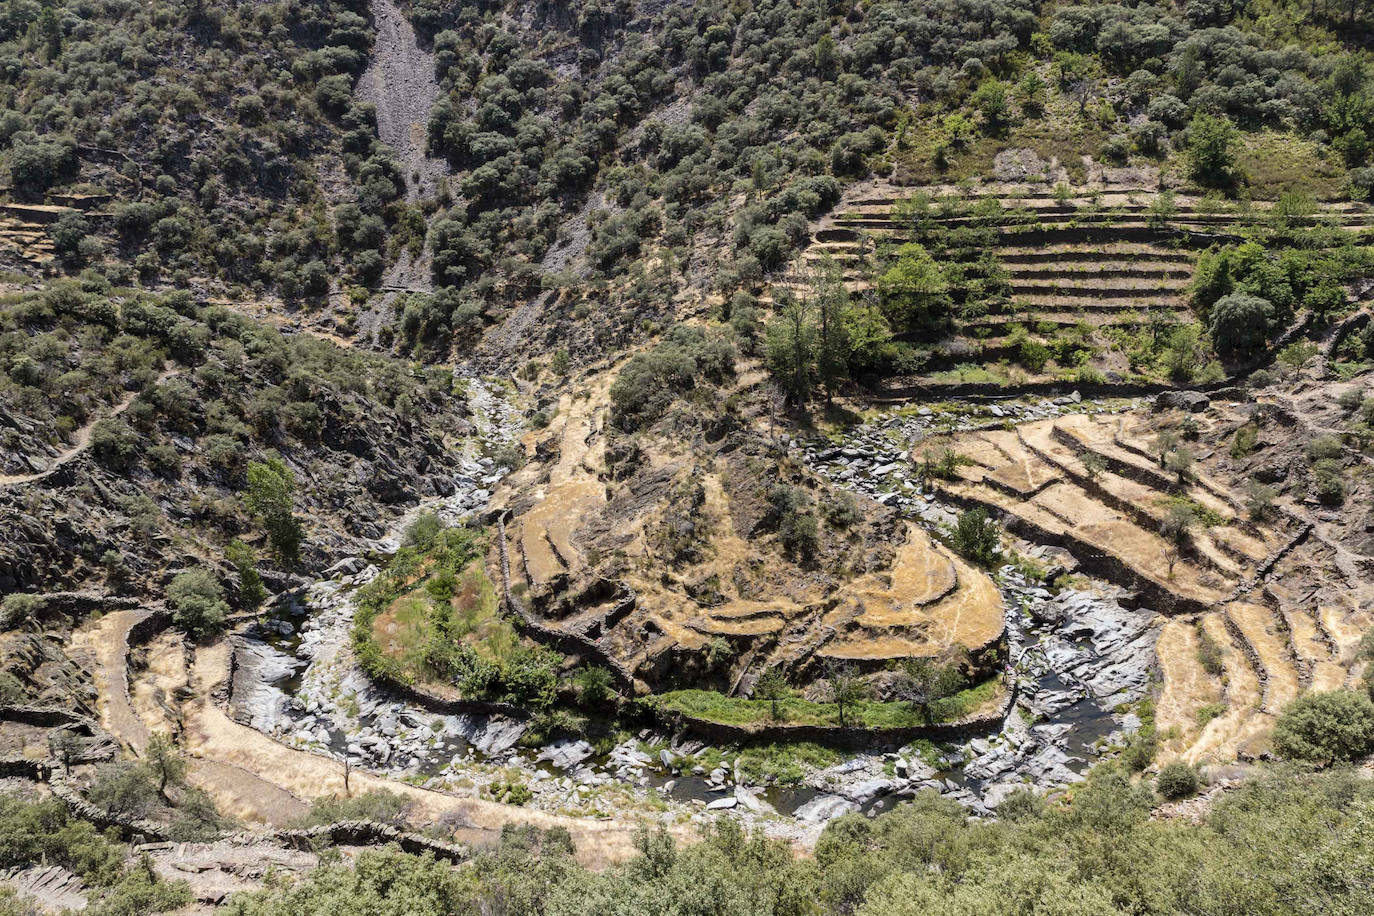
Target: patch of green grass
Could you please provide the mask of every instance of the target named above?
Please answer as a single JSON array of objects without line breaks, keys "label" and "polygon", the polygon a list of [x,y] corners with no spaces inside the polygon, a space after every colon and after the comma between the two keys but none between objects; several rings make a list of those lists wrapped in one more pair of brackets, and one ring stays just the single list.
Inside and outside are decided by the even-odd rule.
[{"label": "patch of green grass", "polygon": [[1208,723],[1224,714],[1226,710],[1225,704],[1221,703],[1211,703],[1203,706],[1198,709],[1196,714],[1197,722],[1200,727],[1205,727]]},{"label": "patch of green grass", "polygon": [[804,776],[806,768],[820,769],[840,763],[844,756],[841,752],[810,742],[773,742],[744,747],[739,758],[741,772],[755,782],[768,781],[783,783],[799,783]]},{"label": "patch of green grass", "polygon": [[931,374],[931,380],[940,383],[987,383],[1001,385],[1007,384],[1009,380],[1008,376],[990,367],[966,363],[947,370]]},{"label": "patch of green grass", "polygon": [[1334,155],[1311,142],[1286,133],[1267,131],[1245,135],[1243,147],[1236,158],[1245,175],[1251,196],[1256,199],[1275,200],[1288,191],[1297,190],[1310,194],[1318,200],[1335,200],[1345,198],[1348,189],[1347,173]]},{"label": "patch of green grass", "polygon": [[[702,690],[680,690],[659,695],[657,699],[663,708],[708,721],[736,725],[755,725],[778,724],[839,726],[839,709],[834,703],[817,703],[793,696],[778,702],[778,719],[772,717],[772,706],[769,701],[726,696],[716,691]],[[892,728],[922,725],[925,721],[919,710],[900,702],[862,701],[846,708],[846,723],[867,728]],[[994,699],[999,691],[999,679],[993,677],[936,703],[932,711],[935,722],[955,721],[969,715]]]}]

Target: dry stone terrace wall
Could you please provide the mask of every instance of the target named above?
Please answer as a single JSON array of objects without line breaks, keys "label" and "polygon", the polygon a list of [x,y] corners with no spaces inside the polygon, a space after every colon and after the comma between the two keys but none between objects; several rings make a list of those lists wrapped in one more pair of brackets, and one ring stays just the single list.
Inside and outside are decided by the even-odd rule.
[{"label": "dry stone terrace wall", "polygon": [[[871,187],[857,189],[818,225],[801,267],[826,261],[838,265],[853,296],[870,296],[879,245],[928,240],[951,229],[982,228],[995,236],[996,259],[1007,280],[1007,297],[989,297],[985,314],[958,320],[954,333],[937,347],[922,372],[928,375],[971,364],[1016,363],[1020,341],[1013,334],[1030,331],[1032,341],[1072,332],[1097,349],[1088,365],[1103,375],[1106,385],[1130,384],[1131,366],[1115,339],[1144,327],[1150,320],[1188,321],[1194,317],[1187,300],[1196,251],[1217,242],[1238,241],[1248,223],[1267,220],[1272,203],[1254,202],[1248,210],[1218,208],[1189,195],[1177,195],[1162,206],[1157,188],[1103,184],[1073,189],[1062,202],[1044,185],[933,186],[922,188]],[[1322,225],[1345,230],[1364,242],[1374,237],[1374,210],[1360,203],[1328,204],[1316,217],[1293,219],[1293,225]],[[907,380],[886,396],[994,394],[1000,383],[962,383],[943,377],[921,383]],[[1019,369],[1018,389],[1027,392],[1055,383],[1052,372]],[[952,249],[943,256],[972,264],[986,251],[981,247]],[[783,282],[790,286],[804,282],[798,271]],[[1084,391],[1085,395],[1133,393],[1128,391]],[[927,202],[923,210],[914,203],[918,198]]]},{"label": "dry stone terrace wall", "polygon": [[[637,692],[706,686],[748,696],[760,671],[779,666],[801,684],[817,677],[831,660],[870,670],[913,657],[939,656],[956,647],[970,652],[976,666],[991,666],[1005,628],[1001,597],[986,575],[932,542],[924,531],[872,506],[844,536],[824,531],[815,555],[806,563],[785,549],[766,516],[777,474],[763,471],[770,459],[762,442],[743,433],[701,453],[646,437],[643,449],[654,453],[622,481],[606,469],[606,402],[566,396],[546,432],[532,434],[526,448],[535,459],[511,477],[498,559],[507,603],[529,634],[570,654],[598,660]],[[687,549],[665,546],[665,532],[673,526],[691,530]],[[587,384],[594,392],[607,389],[615,370]],[[795,484],[810,491],[813,481]]]},{"label": "dry stone terrace wall", "polygon": [[[1155,646],[1157,730],[1161,737],[1161,759],[1226,762],[1266,754],[1274,719],[1286,703],[1306,690],[1328,690],[1352,683],[1358,671],[1356,647],[1374,620],[1367,563],[1336,540],[1337,532],[1303,506],[1281,503],[1263,523],[1250,520],[1241,502],[1250,471],[1227,451],[1236,428],[1259,422],[1262,448],[1278,448],[1281,456],[1252,459],[1261,467],[1277,462],[1283,468],[1304,450],[1299,403],[1279,412],[1231,391],[1234,401],[1184,392],[1161,395],[1153,409],[1139,403],[1080,404],[1069,398],[911,408],[877,415],[836,442],[801,442],[797,449],[832,479],[938,525],[954,521],[949,507],[979,506],[990,510],[1049,562],[1064,563],[1128,590],[1118,598],[1157,616],[1138,645],[1131,636],[1132,658]],[[1170,577],[1158,531],[1168,501],[1183,498],[1220,523],[1194,527]],[[1195,464],[1187,481],[1159,467],[1155,433],[1160,429],[1179,431],[1185,415],[1196,425]],[[948,445],[969,459],[950,481],[918,481],[917,465],[925,449]],[[1062,701],[1024,681],[1023,703],[1052,715]],[[1127,670],[1124,655],[1103,670]],[[1067,553],[1043,553],[1046,545],[1067,547]],[[1215,656],[1215,668],[1204,668],[1202,656]],[[1079,626],[1070,614],[1060,626]]]}]

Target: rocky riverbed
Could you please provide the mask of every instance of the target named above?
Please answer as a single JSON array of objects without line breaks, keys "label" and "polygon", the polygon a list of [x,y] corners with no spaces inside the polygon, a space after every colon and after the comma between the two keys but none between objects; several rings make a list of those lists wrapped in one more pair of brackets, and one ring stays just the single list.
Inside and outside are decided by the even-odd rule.
[{"label": "rocky riverbed", "polygon": [[[741,767],[740,758],[690,739],[673,740],[645,731],[601,753],[585,740],[564,739],[536,748],[524,748],[525,721],[501,715],[438,715],[376,687],[358,667],[351,653],[352,592],[379,572],[360,557],[343,561],[273,616],[236,637],[236,668],[231,708],[235,717],[281,740],[394,778],[437,788],[521,799],[544,810],[610,816],[631,811],[668,820],[707,819],[727,810],[775,834],[805,836],[849,810],[878,811],[932,788],[956,799],[978,814],[989,814],[1017,787],[1047,790],[1077,781],[1094,758],[1123,742],[1140,721],[1126,709],[1145,696],[1156,635],[1149,612],[1124,609],[1114,588],[1101,583],[1053,594],[1008,565],[1000,571],[1018,700],[1000,732],[940,749],[922,743],[888,753],[858,754],[825,768],[809,767],[799,785],[758,785]],[[790,448],[841,486],[874,498],[932,526],[953,520],[954,513],[922,490],[909,456],[921,439],[937,431],[1043,418],[1077,410],[1120,410],[1121,403],[1087,403],[1070,397],[1049,401],[890,412],[853,427],[836,440],[790,442]],[[455,479],[454,494],[422,508],[455,523],[483,509],[501,470],[475,452]],[[1073,565],[1067,553],[1027,547],[1046,564]],[[508,414],[491,426],[493,436],[512,436],[515,421]],[[379,552],[395,550],[402,527],[377,543]]]}]

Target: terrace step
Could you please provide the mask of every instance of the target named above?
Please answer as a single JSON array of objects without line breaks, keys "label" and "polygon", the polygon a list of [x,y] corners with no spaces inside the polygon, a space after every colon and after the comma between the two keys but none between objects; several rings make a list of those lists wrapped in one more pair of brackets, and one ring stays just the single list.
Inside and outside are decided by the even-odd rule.
[{"label": "terrace step", "polygon": [[1220,680],[1207,672],[1199,661],[1200,643],[1197,623],[1189,618],[1172,618],[1162,624],[1155,649],[1156,659],[1163,686],[1156,702],[1156,727],[1161,734],[1176,729],[1186,741],[1201,728],[1198,721],[1199,712],[1205,706],[1220,702],[1223,696],[1223,688]]},{"label": "terrace step", "polygon": [[1060,277],[1057,281],[1050,279],[1025,280],[1014,277],[1010,285],[1013,297],[1064,297],[1133,299],[1165,296],[1173,298],[1181,294],[1187,286],[1187,281],[1169,280],[1155,281],[1146,286],[1127,286],[1108,278],[1101,279],[1078,277]]},{"label": "terrace step", "polygon": [[1290,702],[1297,697],[1301,689],[1299,677],[1289,655],[1287,634],[1282,631],[1282,624],[1269,609],[1261,605],[1243,602],[1231,602],[1224,606],[1225,621],[1263,681],[1263,710],[1276,716]]},{"label": "terrace step", "polygon": [[1192,763],[1212,759],[1214,755],[1233,760],[1235,748],[1247,745],[1267,729],[1271,721],[1268,717],[1256,714],[1262,707],[1264,690],[1260,676],[1247,654],[1238,647],[1235,634],[1227,625],[1224,614],[1208,613],[1202,618],[1200,627],[1221,649],[1223,668],[1225,713],[1208,723],[1184,757]]}]

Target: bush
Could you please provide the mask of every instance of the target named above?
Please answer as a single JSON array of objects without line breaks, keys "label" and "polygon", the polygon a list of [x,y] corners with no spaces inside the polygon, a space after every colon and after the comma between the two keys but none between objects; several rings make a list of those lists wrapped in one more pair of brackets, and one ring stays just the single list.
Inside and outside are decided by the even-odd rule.
[{"label": "bush", "polygon": [[31,140],[26,142],[16,142],[10,154],[10,168],[13,185],[18,193],[29,196],[35,196],[41,194],[55,184],[75,177],[78,163],[75,144],[70,141]]},{"label": "bush", "polygon": [[1200,783],[1196,769],[1181,760],[1174,760],[1160,769],[1156,779],[1156,789],[1163,798],[1170,800],[1176,800],[1192,796],[1199,790]]},{"label": "bush", "polygon": [[1262,348],[1267,341],[1274,316],[1274,307],[1270,302],[1257,296],[1243,293],[1235,293],[1221,297],[1212,307],[1209,322],[1209,329],[1215,346],[1223,353],[1248,354]]},{"label": "bush", "polygon": [[1325,505],[1340,505],[1345,501],[1346,489],[1344,479],[1344,467],[1341,459],[1325,458],[1316,462],[1313,466],[1312,494]]},{"label": "bush", "polygon": [[679,325],[670,330],[659,344],[647,353],[636,354],[621,371],[611,389],[612,422],[623,430],[632,431],[646,427],[661,417],[678,397],[695,387],[699,378],[719,384],[733,373],[736,354],[734,346],[723,334],[709,333],[698,327]]},{"label": "bush", "polygon": [[167,588],[167,598],[172,605],[174,623],[194,638],[199,638],[220,631],[229,609],[224,600],[221,586],[207,571],[198,568],[179,573]]},{"label": "bush", "polygon": [[1228,119],[1199,112],[1190,122],[1187,131],[1186,166],[1190,177],[1205,186],[1222,189],[1231,189],[1238,183],[1240,176],[1236,161],[1237,130]]},{"label": "bush", "polygon": [[90,441],[91,450],[98,462],[112,470],[125,470],[131,466],[136,458],[140,439],[136,432],[119,418],[106,418],[96,422],[92,427]]},{"label": "bush", "polygon": [[21,593],[13,593],[4,597],[0,604],[0,627],[11,629],[37,614],[43,606],[43,599],[37,595]]},{"label": "bush", "polygon": [[1274,731],[1274,744],[1277,751],[1287,758],[1325,764],[1353,760],[1374,751],[1374,703],[1367,694],[1344,690],[1308,693],[1289,704],[1280,715]]},{"label": "bush", "polygon": [[975,508],[961,513],[950,535],[951,546],[963,556],[983,566],[992,566],[996,560],[1000,536],[999,528],[983,508]]},{"label": "bush", "polygon": [[369,791],[360,795],[346,798],[322,797],[313,801],[309,812],[298,821],[298,826],[305,827],[338,823],[348,821],[368,821],[400,828],[406,827],[414,804],[405,796],[385,789]]}]

